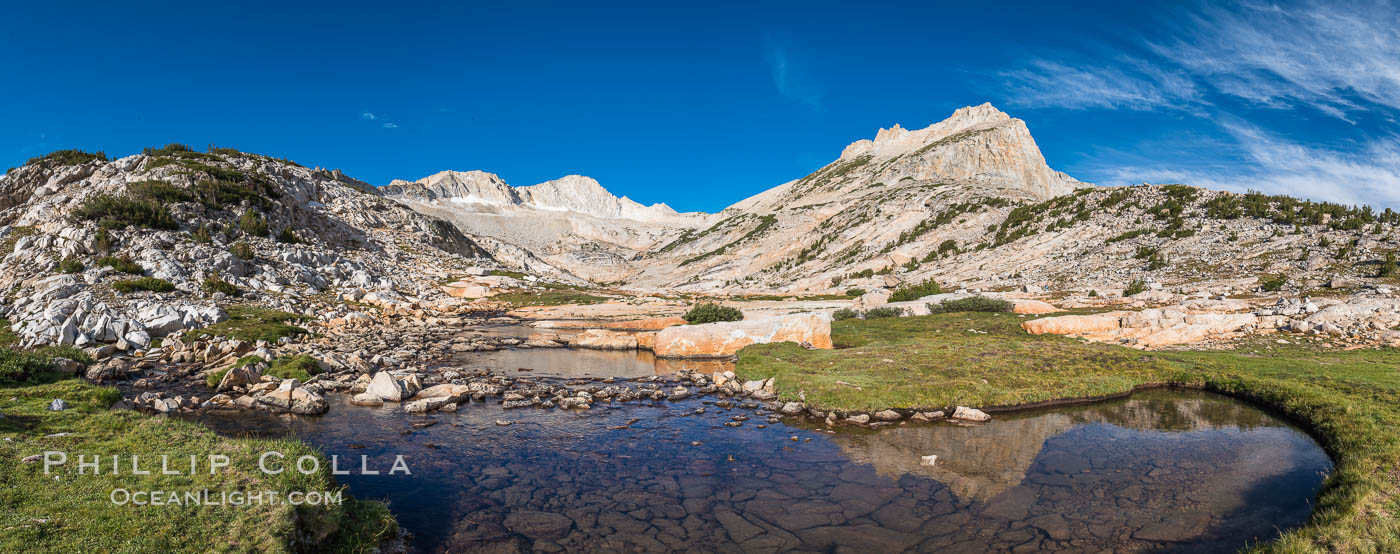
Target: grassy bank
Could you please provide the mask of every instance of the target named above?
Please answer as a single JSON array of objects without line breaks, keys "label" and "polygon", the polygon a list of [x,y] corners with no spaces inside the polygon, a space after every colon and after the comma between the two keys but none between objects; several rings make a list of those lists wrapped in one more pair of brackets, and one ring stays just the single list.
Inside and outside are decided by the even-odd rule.
[{"label": "grassy bank", "polygon": [[911,318],[839,321],[832,325],[837,351],[808,351],[791,344],[754,345],[741,351],[737,371],[746,379],[774,377],[781,397],[796,398],[800,392],[815,407],[853,411],[886,408],[941,408],[953,405],[992,407],[1120,394],[1139,386],[1166,383],[1204,388],[1242,397],[1280,412],[1312,431],[1336,462],[1335,471],[1326,481],[1311,522],[1261,549],[1284,552],[1400,552],[1400,432],[1400,349],[1338,351],[1259,340],[1229,351],[1147,352],[1053,336],[1028,336],[1018,326],[1025,318],[1009,314],[955,313]]},{"label": "grassy bank", "polygon": [[[398,525],[383,503],[355,500],[334,482],[325,457],[298,441],[223,438],[199,424],[110,409],[119,398],[115,389],[95,386],[81,380],[69,379],[40,385],[0,387],[0,515],[0,552],[220,552],[372,551],[381,539],[395,535]],[[215,499],[222,492],[245,491],[290,491],[341,491],[341,505],[293,506],[287,503],[237,506],[157,505],[117,505],[110,499],[115,489],[134,491],[207,491]],[[320,459],[320,471],[307,475],[291,470],[268,476],[258,470],[258,457],[265,451],[281,452],[288,467],[305,454]],[[69,461],[45,476],[43,461],[27,463],[21,459],[48,451],[66,452]],[[103,454],[102,475],[78,474],[77,454]],[[229,465],[210,474],[209,455],[228,455]],[[160,455],[169,456],[171,470],[183,467],[183,475],[162,475],[160,462]],[[60,412],[46,410],[52,399],[64,399],[71,407]],[[133,475],[131,456],[140,456],[140,467],[152,475]],[[121,456],[121,474],[112,476],[111,455]],[[197,470],[190,474],[190,455],[198,460]]]}]

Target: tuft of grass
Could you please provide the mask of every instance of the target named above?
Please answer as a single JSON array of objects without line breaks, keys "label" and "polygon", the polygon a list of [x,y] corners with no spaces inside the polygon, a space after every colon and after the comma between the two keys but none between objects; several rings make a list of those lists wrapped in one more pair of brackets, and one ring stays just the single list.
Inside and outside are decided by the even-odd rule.
[{"label": "tuft of grass", "polygon": [[934,279],[928,279],[919,283],[902,286],[896,289],[892,294],[890,298],[890,302],[896,302],[916,300],[923,297],[941,293],[941,287]]},{"label": "tuft of grass", "polygon": [[293,313],[250,306],[235,306],[228,309],[229,318],[225,321],[196,330],[190,336],[196,339],[218,337],[254,342],[261,340],[271,343],[285,337],[292,337],[307,334],[308,330],[291,324],[301,321],[303,317]]},{"label": "tuft of grass", "polygon": [[103,266],[110,267],[119,272],[127,274],[138,275],[144,274],[145,271],[143,267],[128,257],[104,256],[98,260],[98,265]]},{"label": "tuft of grass", "polygon": [[1268,337],[1246,342],[1231,350],[1191,351],[1144,351],[1051,335],[1029,336],[1019,326],[1026,318],[996,313],[958,313],[883,320],[843,320],[831,326],[836,350],[807,350],[791,343],[757,344],[741,350],[736,370],[743,380],[773,377],[780,397],[794,401],[804,394],[807,404],[822,410],[869,411],[888,408],[941,409],[958,405],[992,408],[1124,394],[1142,386],[1167,385],[1201,388],[1242,398],[1276,411],[1309,430],[1335,460],[1334,472],[1326,478],[1310,522],[1252,550],[1264,552],[1400,552],[1400,482],[1394,478],[1400,467],[1400,382],[1400,349],[1324,350],[1306,345],[1277,345]]},{"label": "tuft of grass", "polygon": [[1000,312],[1005,313],[1012,312],[1014,308],[1014,303],[1006,300],[981,296],[973,296],[968,298],[945,300],[936,304],[927,304],[928,309],[933,314],[963,312]]},{"label": "tuft of grass", "polygon": [[744,319],[742,311],[737,308],[725,306],[715,303],[701,303],[691,308],[681,316],[690,325],[719,322],[740,321]]},{"label": "tuft of grass", "polygon": [[153,277],[143,277],[141,278],[117,281],[112,284],[113,289],[122,294],[129,294],[140,291],[148,291],[160,293],[174,292],[175,286],[167,280]]}]

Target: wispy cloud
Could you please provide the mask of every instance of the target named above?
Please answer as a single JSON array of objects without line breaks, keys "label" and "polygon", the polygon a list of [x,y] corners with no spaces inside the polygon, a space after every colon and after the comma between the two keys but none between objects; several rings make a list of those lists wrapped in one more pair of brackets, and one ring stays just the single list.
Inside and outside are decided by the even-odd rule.
[{"label": "wispy cloud", "polygon": [[1163,108],[1190,109],[1201,103],[1201,92],[1197,84],[1189,77],[1181,73],[1162,69],[1135,59],[1121,59],[1114,65],[1086,65],[1072,66],[1062,62],[1041,59],[1033,61],[1025,68],[1004,72],[1000,75],[1006,80],[1008,97],[1012,104],[1029,107],[1059,107],[1073,109],[1088,109],[1095,108],[1149,110]]},{"label": "wispy cloud", "polygon": [[1366,109],[1365,102],[1400,110],[1400,13],[1388,2],[1305,3],[1290,6],[1247,4],[1230,8],[1208,6],[1184,18],[1190,23],[1174,34],[1143,41],[1140,56],[1119,56],[1108,59],[1091,52],[1031,60],[1022,68],[1001,73],[1009,102],[1015,105],[1077,109],[1100,108],[1143,110],[1208,106],[1207,93],[1225,96],[1267,107],[1282,108],[1308,107],[1344,120],[1348,111]]},{"label": "wispy cloud", "polygon": [[[1366,203],[1400,208],[1400,130],[1393,129],[1396,110],[1400,110],[1400,13],[1388,1],[1359,2],[1205,5],[1177,19],[1184,24],[1154,26],[1168,31],[1164,35],[1138,39],[1136,54],[1102,55],[1102,51],[1081,50],[1029,60],[1020,68],[999,74],[1007,101],[1014,105],[1039,108],[1157,111],[1176,110],[1198,117],[1196,128],[1204,130],[1210,144],[1177,151],[1146,148],[1097,159],[1094,179],[1113,182],[1178,182],[1231,190],[1255,189],[1346,203]],[[1317,134],[1315,142],[1300,142],[1270,130],[1264,123],[1313,127],[1316,114],[1349,122],[1364,116],[1389,122],[1380,128],[1357,126],[1342,135]]]},{"label": "wispy cloud", "polygon": [[1258,190],[1348,204],[1368,204],[1385,207],[1400,208],[1400,137],[1387,136],[1365,140],[1351,148],[1332,148],[1303,144],[1279,137],[1262,128],[1240,120],[1230,119],[1221,125],[1231,140],[1206,145],[1231,160],[1228,164],[1206,159],[1163,161],[1151,161],[1139,155],[1120,153],[1109,155],[1094,172],[1104,184],[1123,184],[1136,182],[1185,183],[1215,189],[1238,191]]},{"label": "wispy cloud", "polygon": [[369,112],[366,112],[362,113],[362,118],[366,120],[375,120],[376,118],[375,114]]},{"label": "wispy cloud", "polygon": [[764,42],[764,58],[770,69],[770,74],[779,93],[785,97],[816,109],[821,108],[824,94],[813,78],[807,64],[799,57],[795,55],[787,42],[771,36],[766,36]]},{"label": "wispy cloud", "polygon": [[1312,2],[1293,6],[1247,4],[1236,9],[1210,8],[1194,19],[1194,28],[1189,34],[1152,45],[1153,52],[1190,71],[1222,93],[1274,107],[1309,106],[1335,117],[1345,118],[1348,111],[1365,109],[1361,101],[1400,109],[1400,14],[1390,2]]},{"label": "wispy cloud", "polygon": [[400,127],[396,124],[392,122],[387,122],[382,125],[383,128],[387,128],[392,129],[398,128]]}]

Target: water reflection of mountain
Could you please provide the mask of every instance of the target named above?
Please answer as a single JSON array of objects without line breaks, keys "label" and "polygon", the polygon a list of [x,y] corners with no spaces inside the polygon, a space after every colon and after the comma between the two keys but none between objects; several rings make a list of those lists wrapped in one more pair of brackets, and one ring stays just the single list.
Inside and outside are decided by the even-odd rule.
[{"label": "water reflection of mountain", "polygon": [[[1004,415],[985,425],[963,426],[947,423],[902,426],[866,433],[841,433],[832,438],[853,461],[873,465],[878,473],[896,478],[905,474],[930,477],[948,486],[953,493],[966,500],[985,500],[1020,484],[1047,440],[1079,425],[1104,423],[1138,431],[1181,432],[1223,428],[1252,429],[1262,427],[1276,427],[1284,425],[1263,411],[1227,397],[1205,393],[1177,391],[1152,391],[1138,394],[1125,400]],[[921,458],[928,455],[939,456],[934,466],[922,465]]]}]

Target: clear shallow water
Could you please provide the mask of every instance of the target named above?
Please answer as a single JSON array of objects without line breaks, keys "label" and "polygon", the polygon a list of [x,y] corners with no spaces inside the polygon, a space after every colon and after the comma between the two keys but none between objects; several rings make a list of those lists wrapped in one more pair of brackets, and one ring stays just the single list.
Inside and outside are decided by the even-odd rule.
[{"label": "clear shallow water", "polygon": [[[842,428],[838,433],[774,423],[748,409],[723,410],[697,400],[595,407],[582,413],[530,409],[502,410],[496,402],[465,404],[459,413],[410,416],[393,407],[359,409],[336,398],[328,417],[285,420],[239,417],[209,422],[225,432],[290,433],[346,460],[365,455],[385,470],[400,453],[414,473],[410,476],[340,476],[357,497],[386,499],[420,551],[712,551],[995,552],[1018,551],[1230,551],[1304,522],[1331,461],[1308,436],[1262,411],[1229,398],[1197,392],[1156,391],[1117,401],[998,416],[989,425],[909,424],[874,430]],[[722,425],[736,416],[751,418],[736,429]],[[939,456],[931,467],[920,457]],[[497,418],[515,422],[497,427]]]}]

